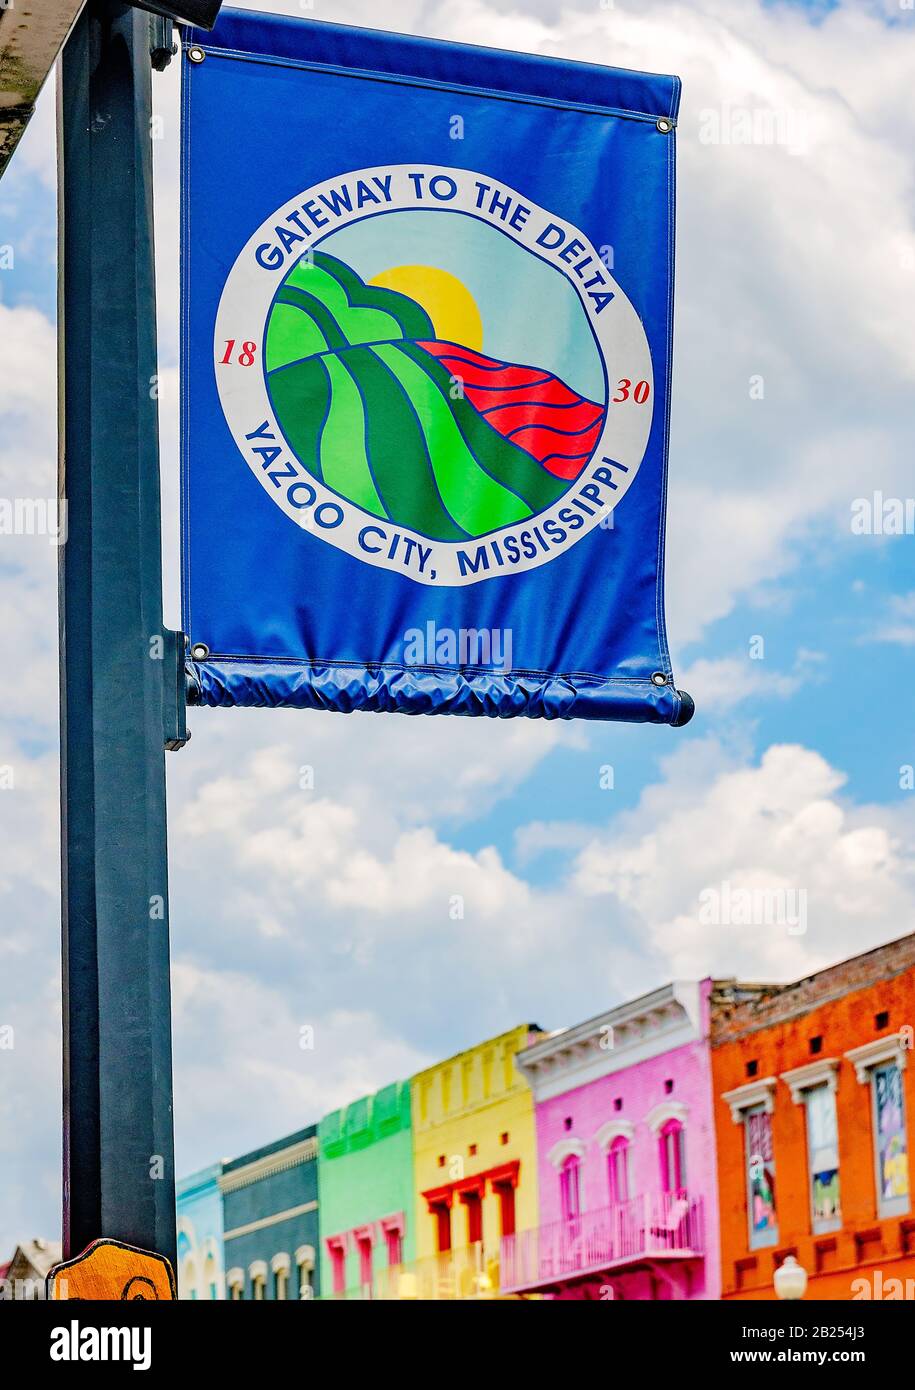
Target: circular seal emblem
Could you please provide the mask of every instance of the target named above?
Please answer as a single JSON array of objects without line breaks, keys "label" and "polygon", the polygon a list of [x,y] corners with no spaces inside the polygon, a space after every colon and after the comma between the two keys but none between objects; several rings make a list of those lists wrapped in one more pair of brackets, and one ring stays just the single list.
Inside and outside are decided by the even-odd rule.
[{"label": "circular seal emblem", "polygon": [[478,172],[441,166],[397,165],[351,171],[303,191],[264,222],[245,244],[225,282],[214,327],[214,361],[219,399],[232,437],[257,480],[292,522],[355,558],[429,585],[458,586],[532,569],[553,560],[607,519],[636,476],[650,434],[654,389],[649,343],[638,315],[612,276],[609,248],[597,248],[570,222]]}]

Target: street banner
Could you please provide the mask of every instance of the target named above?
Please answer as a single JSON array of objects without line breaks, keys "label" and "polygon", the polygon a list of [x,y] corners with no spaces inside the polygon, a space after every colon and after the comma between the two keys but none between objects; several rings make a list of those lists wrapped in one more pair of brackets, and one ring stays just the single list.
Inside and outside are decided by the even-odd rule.
[{"label": "street banner", "polygon": [[190,700],[199,704],[685,723],[693,704],[673,683],[664,621],[663,560],[671,359],[675,136],[679,79],[248,12],[223,10],[214,31],[185,30],[183,57],[182,218],[182,563]]}]

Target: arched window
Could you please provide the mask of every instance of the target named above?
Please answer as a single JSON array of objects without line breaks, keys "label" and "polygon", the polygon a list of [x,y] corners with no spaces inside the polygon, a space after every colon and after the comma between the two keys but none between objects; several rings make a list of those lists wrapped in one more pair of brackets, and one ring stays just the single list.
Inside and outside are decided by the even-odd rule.
[{"label": "arched window", "polygon": [[273,1276],[273,1296],[276,1301],[285,1301],[288,1297],[289,1278],[291,1269],[291,1262],[289,1254],[285,1252],[279,1252],[272,1257],[271,1264],[271,1272]]},{"label": "arched window", "polygon": [[611,1142],[607,1152],[609,1199],[611,1205],[621,1204],[629,1200],[630,1194],[629,1171],[629,1158],[630,1146],[629,1141],[624,1135],[620,1135]]},{"label": "arched window", "polygon": [[571,1155],[564,1160],[560,1172],[560,1201],[563,1222],[572,1223],[580,1216],[581,1208],[580,1176],[581,1170],[581,1162],[577,1156]]},{"label": "arched window", "polygon": [[665,1194],[679,1196],[686,1195],[685,1131],[679,1120],[672,1118],[664,1123],[660,1131],[659,1140],[660,1164],[662,1189]]}]

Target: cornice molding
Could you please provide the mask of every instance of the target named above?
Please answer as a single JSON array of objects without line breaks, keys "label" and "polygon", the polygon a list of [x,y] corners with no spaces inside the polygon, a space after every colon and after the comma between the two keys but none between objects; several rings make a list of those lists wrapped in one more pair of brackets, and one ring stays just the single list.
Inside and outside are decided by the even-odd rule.
[{"label": "cornice molding", "polygon": [[837,1089],[838,1080],[837,1075],[840,1059],[836,1058],[818,1058],[816,1061],[780,1074],[780,1079],[788,1086],[795,1104],[803,1104],[805,1100],[805,1092],[825,1084],[834,1094]]},{"label": "cornice molding", "polygon": [[224,1193],[229,1193],[304,1163],[316,1159],[318,1146],[316,1137],[310,1137],[292,1146],[264,1156],[227,1173],[223,1173],[218,1180],[219,1189]]},{"label": "cornice molding", "polygon": [[547,1099],[688,1043],[700,1041],[703,1035],[701,985],[697,982],[675,982],[640,998],[619,1006],[573,1027],[558,1031],[532,1044],[516,1055],[518,1069],[528,1078],[538,1100]]},{"label": "cornice molding", "polygon": [[721,1094],[721,1098],[730,1106],[733,1123],[738,1124],[742,1123],[744,1111],[761,1104],[765,1107],[766,1113],[772,1114],[774,1110],[774,1094],[777,1084],[777,1078],[773,1075],[765,1078],[756,1079],[751,1082]]},{"label": "cornice molding", "polygon": [[858,1082],[862,1084],[868,1084],[870,1069],[882,1063],[895,1062],[901,1071],[907,1066],[907,1051],[900,1034],[894,1034],[846,1051],[844,1055],[854,1065]]}]

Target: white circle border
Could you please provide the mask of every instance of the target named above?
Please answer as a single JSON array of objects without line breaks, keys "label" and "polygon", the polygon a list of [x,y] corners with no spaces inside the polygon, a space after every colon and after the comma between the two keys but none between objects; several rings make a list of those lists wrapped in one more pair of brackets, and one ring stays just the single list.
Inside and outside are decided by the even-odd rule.
[{"label": "white circle border", "polygon": [[[531,570],[558,557],[607,518],[634,481],[648,444],[654,405],[654,380],[650,350],[642,321],[592,244],[573,224],[534,203],[506,184],[495,183],[476,171],[441,165],[402,164],[378,166],[342,173],[312,186],[283,204],[255,230],[239,254],[223,286],[214,327],[214,365],[218,395],[230,433],[249,467],[275,502],[296,525],[362,561],[432,586],[456,587]],[[338,230],[372,216],[404,210],[449,211],[474,217],[501,232],[564,275],[578,295],[598,350],[607,388],[604,427],[587,465],[557,501],[533,516],[466,541],[439,541],[377,517],[331,490],[307,470],[286,441],[271,404],[261,360],[268,316],[278,285],[295,262]],[[293,229],[301,233],[303,208],[341,188],[390,178],[381,213],[355,206],[333,218],[330,226],[306,237],[275,266],[265,266],[255,253],[277,243],[277,227],[297,213]],[[522,229],[476,205],[476,179],[529,210]],[[572,262],[560,257],[574,241],[580,245],[576,264],[600,269],[599,291],[614,297],[598,312]],[[512,562],[505,559],[495,568],[481,568],[478,546],[495,566],[508,538],[529,537],[539,527],[540,551]],[[440,175],[458,184],[455,196],[438,204],[417,198],[411,174],[427,183]],[[229,339],[239,347],[250,340],[259,348],[252,367],[222,361]],[[630,390],[627,401],[612,403],[618,382],[649,382],[649,399],[640,405]],[[550,223],[563,232],[563,240],[552,249],[531,245]],[[254,449],[282,448],[274,471]],[[343,521],[329,528],[315,519],[323,512],[343,511]],[[307,507],[290,500],[303,483],[315,496]],[[461,574],[458,551],[475,556],[477,568]],[[374,543],[383,532],[387,550],[366,551],[367,527]],[[573,529],[558,514],[577,507],[572,516],[581,523]],[[556,527],[566,533],[561,543],[554,540]],[[550,549],[544,549],[543,534],[550,535]],[[555,523],[552,535],[542,529],[549,522]],[[604,481],[609,471],[616,487]],[[611,459],[619,471],[607,470]]]}]

